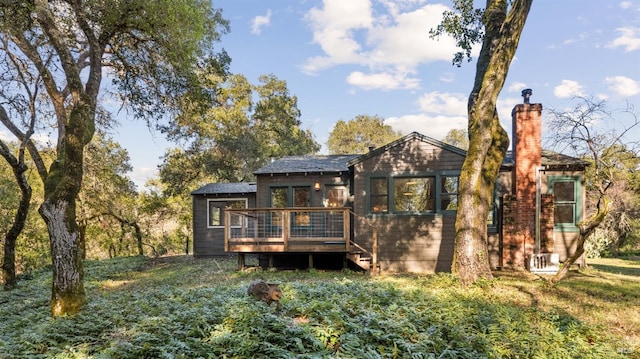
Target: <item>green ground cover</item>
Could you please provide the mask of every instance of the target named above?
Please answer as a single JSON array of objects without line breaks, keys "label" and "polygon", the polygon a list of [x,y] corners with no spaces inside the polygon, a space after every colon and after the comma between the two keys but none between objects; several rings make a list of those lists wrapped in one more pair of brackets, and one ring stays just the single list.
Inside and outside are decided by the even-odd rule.
[{"label": "green ground cover", "polygon": [[[0,358],[481,358],[640,358],[640,261],[599,259],[587,270],[572,272],[568,280],[550,288],[542,278],[523,272],[508,271],[496,272],[496,279],[467,288],[461,287],[451,275],[385,275],[374,277],[348,271],[235,271],[235,259],[196,259],[186,256],[153,259],[138,257],[86,262],[86,286],[89,303],[81,314],[73,318],[52,319],[49,315],[50,272],[43,270],[20,282],[17,290],[0,293]],[[279,311],[245,295],[248,284],[256,278],[279,283],[284,294]]]}]

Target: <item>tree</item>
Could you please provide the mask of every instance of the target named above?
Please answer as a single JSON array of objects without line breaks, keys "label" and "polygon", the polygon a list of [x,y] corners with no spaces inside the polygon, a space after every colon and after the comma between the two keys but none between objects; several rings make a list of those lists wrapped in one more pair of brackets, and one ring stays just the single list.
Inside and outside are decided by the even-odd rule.
[{"label": "tree", "polygon": [[103,134],[98,134],[91,143],[87,145],[85,153],[85,169],[82,189],[78,198],[79,207],[78,212],[78,217],[81,251],[86,254],[86,233],[95,227],[93,240],[108,248],[110,256],[122,255],[123,247],[129,247],[123,242],[128,231],[132,231],[135,240],[134,253],[127,250],[126,254],[136,254],[143,255],[142,231],[138,222],[137,199],[138,195],[134,183],[126,176],[132,169],[127,151],[114,141]]},{"label": "tree", "polygon": [[384,119],[377,115],[373,116],[367,115],[359,115],[349,121],[339,120],[334,126],[328,137],[327,145],[330,154],[362,154],[368,152],[370,147],[379,147],[391,142],[401,137],[401,133],[393,130],[391,126],[384,124]]},{"label": "tree", "polygon": [[285,82],[272,75],[260,76],[258,85],[251,85],[243,75],[235,74],[224,78],[210,74],[201,74],[202,78],[209,79],[209,90],[215,94],[208,106],[201,104],[193,107],[190,103],[182,108],[182,112],[174,122],[164,129],[169,139],[184,144],[186,149],[171,149],[165,155],[164,162],[160,167],[160,180],[167,185],[168,194],[184,194],[207,182],[218,181],[234,182],[252,180],[254,171],[266,164],[272,158],[279,158],[283,156],[316,153],[320,148],[313,138],[311,131],[301,129],[300,112],[297,106],[297,98],[290,95]]},{"label": "tree", "polygon": [[[571,150],[577,155],[590,161],[591,165],[588,173],[587,192],[587,199],[589,215],[578,224],[579,232],[575,252],[570,255],[559,270],[551,280],[554,284],[565,278],[571,266],[584,254],[586,241],[592,237],[596,231],[614,211],[614,206],[610,195],[616,188],[622,189],[625,181],[630,175],[629,170],[636,171],[638,164],[637,153],[640,143],[628,140],[629,131],[640,124],[638,117],[630,108],[622,112],[632,119],[622,124],[607,108],[604,101],[597,102],[587,98],[577,98],[581,101],[574,108],[567,110],[560,110],[550,109],[551,119],[548,126],[551,133],[557,134],[551,139],[556,145],[563,146],[562,150]],[[609,129],[602,127],[609,123]]]},{"label": "tree", "polygon": [[[6,290],[15,288],[17,284],[16,271],[16,259],[15,255],[16,249],[16,244],[18,237],[22,232],[25,226],[29,210],[32,193],[32,189],[27,180],[25,173],[27,169],[25,162],[25,150],[24,146],[20,146],[18,150],[18,156],[15,157],[9,146],[0,139],[0,155],[2,155],[11,168],[20,191],[20,196],[13,221],[4,236],[4,241],[2,263],[0,277]],[[6,116],[4,109],[0,106],[0,116]]]},{"label": "tree", "polygon": [[213,54],[212,44],[228,27],[220,12],[211,8],[210,2],[201,0],[173,1],[131,1],[109,0],[71,1],[58,0],[0,1],[0,47],[13,60],[4,64],[3,72],[12,74],[11,81],[31,83],[40,90],[43,101],[38,109],[40,126],[44,127],[51,118],[56,132],[56,157],[48,169],[39,158],[38,149],[21,128],[21,123],[3,123],[20,142],[25,141],[44,184],[44,200],[40,207],[40,213],[47,225],[50,241],[53,272],[51,307],[53,316],[77,314],[86,302],[76,209],[76,199],[82,184],[84,149],[93,137],[96,124],[96,111],[105,68],[111,68],[109,74],[117,91],[112,92],[139,117],[150,121],[161,117],[174,103],[173,99],[190,87],[197,85],[197,78],[193,77],[194,63],[206,57],[222,66],[229,61],[225,54]]},{"label": "tree", "polygon": [[446,135],[443,142],[460,148],[466,150],[468,149],[469,143],[467,131],[464,129],[451,129]]},{"label": "tree", "polygon": [[459,182],[459,201],[456,219],[456,231],[452,269],[463,284],[468,284],[484,278],[492,278],[488,257],[487,238],[487,220],[493,193],[496,177],[509,145],[508,135],[500,123],[496,106],[497,98],[503,87],[512,60],[514,56],[533,0],[487,0],[485,10],[474,9],[472,0],[454,0],[454,11],[445,12],[442,23],[436,29],[431,31],[432,36],[437,36],[447,33],[455,37],[458,46],[465,52],[459,52],[454,58],[454,64],[460,66],[465,56],[470,60],[473,44],[482,43],[476,66],[476,74],[473,87],[468,100],[468,122],[469,144],[468,152],[462,167]]}]

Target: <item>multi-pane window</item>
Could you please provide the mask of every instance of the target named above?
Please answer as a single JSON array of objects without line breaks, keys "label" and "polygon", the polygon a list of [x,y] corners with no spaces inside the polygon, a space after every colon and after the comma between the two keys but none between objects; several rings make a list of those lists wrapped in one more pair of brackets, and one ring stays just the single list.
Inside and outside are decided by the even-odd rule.
[{"label": "multi-pane window", "polygon": [[388,213],[388,178],[370,178],[370,208],[372,213]]},{"label": "multi-pane window", "polygon": [[[242,199],[238,200],[208,200],[208,225],[211,227],[224,226],[224,213],[225,209],[242,209],[247,207],[247,203],[246,199]],[[242,218],[237,215],[232,215],[230,219],[230,226],[240,226]]]},{"label": "multi-pane window", "polygon": [[554,194],[554,225],[557,227],[574,227],[581,219],[581,190],[580,181],[575,177],[570,176],[554,177],[549,177],[549,191]]},{"label": "multi-pane window", "polygon": [[434,211],[435,207],[435,177],[408,177],[404,178],[394,178],[394,212],[421,212]]}]

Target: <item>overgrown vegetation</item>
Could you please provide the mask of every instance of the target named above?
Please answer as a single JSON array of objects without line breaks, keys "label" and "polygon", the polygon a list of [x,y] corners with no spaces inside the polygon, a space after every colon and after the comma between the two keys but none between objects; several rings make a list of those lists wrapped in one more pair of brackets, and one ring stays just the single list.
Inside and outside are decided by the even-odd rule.
[{"label": "overgrown vegetation", "polygon": [[[0,358],[219,358],[357,357],[362,358],[525,358],[537,357],[564,358],[640,357],[640,320],[636,314],[640,303],[640,262],[631,260],[599,260],[592,270],[572,273],[568,280],[549,288],[540,278],[519,272],[500,272],[494,280],[463,288],[451,275],[442,274],[429,276],[405,275],[372,277],[352,272],[290,271],[266,272],[235,272],[235,259],[196,259],[186,256],[153,259],[141,257],[86,262],[86,286],[89,306],[75,317],[51,319],[49,309],[51,274],[46,270],[34,272],[32,278],[20,281],[17,290],[0,293]],[[246,295],[247,285],[256,278],[279,283],[284,295],[280,312]]]}]

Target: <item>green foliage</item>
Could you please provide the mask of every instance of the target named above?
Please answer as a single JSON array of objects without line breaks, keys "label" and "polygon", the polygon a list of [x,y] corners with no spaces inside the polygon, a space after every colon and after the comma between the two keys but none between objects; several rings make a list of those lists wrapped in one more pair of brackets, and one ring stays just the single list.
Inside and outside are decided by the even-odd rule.
[{"label": "green foliage", "polygon": [[401,133],[393,130],[391,126],[384,124],[384,120],[381,116],[359,115],[349,121],[339,120],[335,125],[329,135],[327,145],[330,154],[362,154],[367,152],[370,147],[379,147],[387,144],[401,137]]},{"label": "green foliage", "polygon": [[448,144],[458,147],[462,149],[467,150],[469,146],[468,134],[466,129],[451,129],[445,136],[442,141]]},{"label": "green foliage", "polygon": [[198,75],[213,95],[209,99],[199,98],[199,102],[193,102],[187,95],[183,100],[180,116],[162,130],[170,140],[183,144],[180,148],[171,149],[165,154],[163,163],[160,167],[160,179],[165,186],[165,193],[172,195],[185,195],[205,183],[221,181],[231,182],[248,181],[253,179],[253,172],[268,162],[270,158],[278,158],[284,156],[316,153],[320,148],[313,138],[311,131],[301,129],[300,112],[297,106],[297,97],[290,94],[286,82],[278,79],[273,75],[264,75],[259,78],[259,84],[253,85],[242,75],[225,75],[208,72],[203,72]]},{"label": "green foliage", "polygon": [[[74,318],[48,318],[49,273],[45,270],[34,273],[33,279],[20,282],[17,291],[0,293],[0,355],[4,358],[25,357],[88,358],[216,358],[220,357],[285,358],[346,357],[371,358],[522,358],[541,357],[556,358],[579,357],[583,358],[620,357],[619,348],[634,349],[602,326],[587,323],[589,315],[583,312],[580,318],[563,308],[579,305],[583,297],[589,299],[582,308],[605,305],[622,310],[640,304],[633,292],[639,290],[637,265],[634,279],[612,284],[611,277],[601,283],[590,277],[578,278],[552,290],[527,278],[506,278],[490,281],[482,286],[462,287],[452,275],[417,276],[409,275],[372,278],[351,272],[236,272],[234,260],[207,259],[201,260],[185,257],[157,258],[132,257],[86,263],[86,286],[90,304]],[[247,286],[255,278],[279,283],[284,295],[280,311],[246,295]],[[636,331],[625,335],[639,335],[635,318]]]}]

